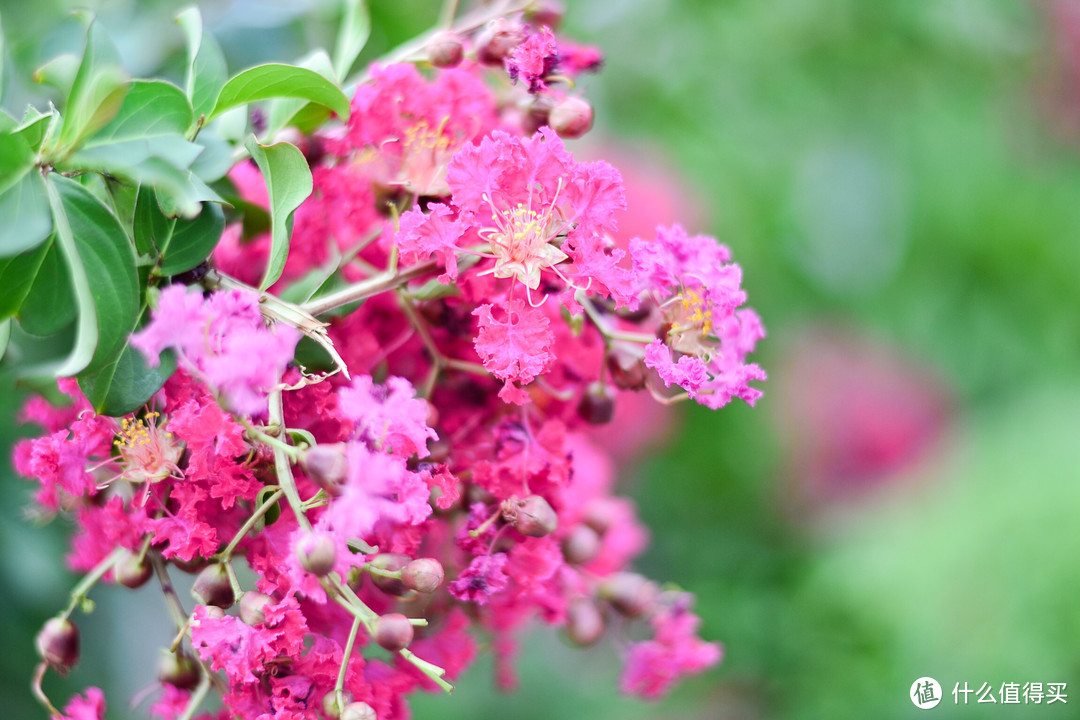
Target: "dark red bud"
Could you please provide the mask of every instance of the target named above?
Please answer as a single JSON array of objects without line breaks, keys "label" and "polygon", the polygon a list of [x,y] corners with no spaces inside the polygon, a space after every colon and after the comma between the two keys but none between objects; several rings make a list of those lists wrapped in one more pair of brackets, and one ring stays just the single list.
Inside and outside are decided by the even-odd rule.
[{"label": "dark red bud", "polygon": [[341,713],[341,720],[377,720],[377,716],[373,708],[365,702],[355,702],[347,705]]},{"label": "dark red bud", "polygon": [[334,443],[317,445],[307,450],[302,459],[302,463],[305,473],[326,492],[333,496],[340,494],[340,487],[346,476],[348,466],[345,453],[345,443]]},{"label": "dark red bud", "polygon": [[567,620],[566,631],[569,639],[577,645],[586,646],[595,643],[603,634],[605,627],[603,616],[598,606],[592,599],[583,597],[573,599],[567,609]]},{"label": "dark red bud", "polygon": [[554,104],[553,98],[547,94],[537,94],[533,99],[522,118],[522,127],[525,133],[530,136],[542,127],[549,125],[549,114]]},{"label": "dark red bud", "polygon": [[596,557],[601,545],[599,534],[593,528],[583,524],[574,528],[562,541],[562,550],[565,559],[568,563],[578,565],[586,563]]},{"label": "dark red bud", "polygon": [[464,53],[464,45],[460,36],[450,31],[440,31],[434,35],[428,44],[429,59],[432,65],[441,68],[448,68],[455,67],[461,63]]},{"label": "dark red bud", "polygon": [[328,535],[316,532],[305,534],[299,541],[296,550],[296,554],[302,568],[306,571],[320,577],[326,576],[333,569],[336,559],[336,548],[333,539]]},{"label": "dark red bud", "polygon": [[199,603],[226,609],[232,606],[235,601],[235,595],[226,569],[223,563],[216,563],[202,570],[196,578],[191,592],[193,596]]},{"label": "dark red bud", "polygon": [[[407,555],[395,553],[383,553],[371,560],[370,565],[377,569],[392,572],[401,571],[412,559]],[[386,577],[373,572],[370,574],[372,581],[379,589],[388,594],[398,596],[406,594],[410,590],[400,578]]]},{"label": "dark red bud", "polygon": [[543,537],[555,531],[558,525],[558,519],[556,513],[550,505],[542,496],[532,495],[522,499],[511,498],[502,504],[502,518],[522,534],[531,537]]},{"label": "dark red bud", "polygon": [[124,549],[113,569],[115,580],[120,584],[130,588],[138,588],[147,582],[152,574],[152,567],[144,556],[140,557],[137,553]]},{"label": "dark red bud", "polygon": [[182,651],[172,652],[164,650],[160,659],[158,669],[158,678],[160,682],[170,684],[182,690],[191,690],[197,685],[200,679],[200,673],[198,665],[192,657]]},{"label": "dark red bud", "polygon": [[618,572],[606,578],[600,587],[599,595],[607,600],[616,611],[625,616],[633,618],[639,616],[655,604],[660,592],[658,586],[640,574],[629,572]]},{"label": "dark red bud", "polygon": [[476,40],[477,57],[480,62],[489,65],[501,65],[505,57],[524,39],[522,26],[518,23],[504,18],[498,18],[493,20],[477,35]]},{"label": "dark red bud", "polygon": [[54,617],[46,622],[36,638],[36,647],[39,654],[50,666],[62,674],[66,674],[79,660],[80,650],[80,639],[78,627],[67,618]]},{"label": "dark red bud", "polygon": [[402,570],[402,583],[408,588],[423,593],[433,593],[444,581],[444,568],[437,560],[430,558],[421,558],[409,562]]},{"label": "dark red bud", "polygon": [[534,3],[529,10],[526,11],[525,17],[531,23],[537,26],[548,26],[553,32],[560,25],[565,14],[565,4],[556,0],[543,0],[542,2]]},{"label": "dark red bud", "polygon": [[239,612],[241,620],[247,624],[252,626],[261,624],[265,622],[264,607],[273,602],[272,598],[262,593],[254,591],[247,591],[240,597]]},{"label": "dark red bud", "polygon": [[379,645],[390,652],[396,652],[407,647],[412,642],[414,634],[413,626],[405,615],[398,613],[391,613],[379,617],[375,625],[374,638]]},{"label": "dark red bud", "polygon": [[170,561],[176,568],[186,573],[192,574],[197,573],[206,568],[209,564],[209,560],[203,556],[196,555],[190,560],[186,561],[174,556]]},{"label": "dark red bud", "polygon": [[563,99],[554,105],[549,115],[549,126],[562,138],[572,139],[581,137],[591,129],[593,122],[593,111],[591,105],[583,99],[571,96]]},{"label": "dark red bud", "polygon": [[612,382],[617,388],[625,390],[640,390],[644,388],[647,376],[642,357],[632,353],[613,349],[607,358],[607,365]]},{"label": "dark red bud", "polygon": [[578,415],[588,423],[598,425],[609,423],[614,415],[616,394],[614,388],[600,381],[595,381],[588,385],[577,407]]}]

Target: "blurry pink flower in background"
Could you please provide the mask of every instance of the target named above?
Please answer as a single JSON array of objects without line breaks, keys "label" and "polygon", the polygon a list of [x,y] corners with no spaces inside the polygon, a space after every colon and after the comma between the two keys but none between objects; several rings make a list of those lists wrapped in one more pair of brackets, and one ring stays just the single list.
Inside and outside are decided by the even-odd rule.
[{"label": "blurry pink flower in background", "polygon": [[786,351],[775,374],[780,384],[773,392],[773,404],[777,409],[781,441],[785,446],[786,468],[795,504],[813,508],[839,501],[860,499],[921,468],[940,445],[951,423],[953,402],[950,392],[929,368],[917,364],[890,347],[854,333],[827,327],[812,329]]}]

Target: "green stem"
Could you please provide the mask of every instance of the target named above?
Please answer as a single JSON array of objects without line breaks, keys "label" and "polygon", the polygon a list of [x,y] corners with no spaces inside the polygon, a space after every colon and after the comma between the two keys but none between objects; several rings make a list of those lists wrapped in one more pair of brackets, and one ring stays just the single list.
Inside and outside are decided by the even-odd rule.
[{"label": "green stem", "polygon": [[[272,445],[273,452],[279,484],[300,525],[308,531],[312,531],[312,525],[304,513],[303,502],[300,497],[291,468],[290,459],[286,452],[279,445]],[[272,391],[269,398],[269,424],[284,428],[282,395],[280,390]]]},{"label": "green stem", "polygon": [[607,340],[619,340],[649,345],[657,339],[654,335],[624,331],[610,329],[595,307],[582,291],[576,291],[575,300],[583,307],[588,318]]},{"label": "green stem", "polygon": [[209,676],[204,673],[198,685],[193,692],[183,713],[176,720],[191,720],[206,696],[210,686]]},{"label": "green stem", "polygon": [[125,552],[125,548],[117,547],[94,567],[72,590],[69,604],[61,614],[60,618],[67,619],[79,604],[85,599],[92,588],[116,563],[120,556]]},{"label": "green stem", "polygon": [[275,505],[280,498],[284,495],[284,491],[279,487],[260,505],[248,519],[225,548],[218,556],[221,561],[228,562],[236,548],[241,541],[262,517]]},{"label": "green stem", "polygon": [[351,657],[358,632],[362,622],[361,618],[357,616],[352,624],[344,651],[341,665],[334,688],[335,696],[339,709],[344,708],[343,688],[347,670],[348,662]]}]

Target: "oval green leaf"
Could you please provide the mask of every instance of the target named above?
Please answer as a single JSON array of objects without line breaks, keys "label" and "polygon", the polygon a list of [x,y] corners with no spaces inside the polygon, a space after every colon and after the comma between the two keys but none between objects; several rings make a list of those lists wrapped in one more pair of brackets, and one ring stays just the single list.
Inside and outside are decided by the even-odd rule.
[{"label": "oval green leaf", "polygon": [[135,411],[147,402],[163,385],[176,370],[175,356],[170,352],[163,352],[157,367],[149,367],[142,353],[126,344],[117,357],[96,370],[83,372],[78,377],[79,386],[98,414],[116,417]]},{"label": "oval green leaf", "polygon": [[288,143],[279,143],[267,146],[259,144],[252,135],[244,144],[260,169],[267,184],[271,224],[271,250],[266,272],[259,289],[266,289],[278,279],[283,271],[289,248],[292,214],[311,193],[313,189],[312,175],[306,159],[298,148]]},{"label": "oval green leaf", "polygon": [[[67,374],[75,374],[85,369],[94,371],[111,361],[120,353],[139,316],[139,291],[134,250],[119,221],[89,190],[72,180],[53,174],[49,178],[58,238],[71,272],[79,307],[79,331],[74,352],[62,369]],[[93,335],[94,341],[90,356],[86,357],[88,341],[83,338]]]},{"label": "oval green leaf", "polygon": [[24,174],[16,184],[0,194],[0,257],[12,256],[24,252],[40,245],[52,233],[52,223],[45,183],[41,175],[36,170]]},{"label": "oval green leaf", "polygon": [[231,108],[256,101],[282,97],[303,99],[329,107],[343,120],[347,120],[350,113],[349,99],[335,84],[315,71],[291,65],[271,63],[254,67],[240,73],[229,80],[221,90],[210,117],[214,117]]}]

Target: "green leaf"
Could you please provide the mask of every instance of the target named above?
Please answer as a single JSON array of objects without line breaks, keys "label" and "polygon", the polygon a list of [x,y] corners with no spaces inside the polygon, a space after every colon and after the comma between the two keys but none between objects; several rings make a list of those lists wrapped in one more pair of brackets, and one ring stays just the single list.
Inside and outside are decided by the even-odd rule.
[{"label": "green leaf", "polygon": [[133,248],[120,223],[105,205],[80,184],[52,173],[49,178],[50,199],[57,228],[57,238],[71,274],[79,309],[75,348],[57,375],[72,375],[84,370],[95,371],[115,358],[125,344],[136,323],[139,313],[139,290]]},{"label": "green leaf", "polygon": [[81,63],[81,58],[73,53],[65,53],[50,60],[41,66],[32,74],[33,82],[53,88],[66,97],[70,94]]},{"label": "green leaf", "polygon": [[348,120],[350,109],[349,99],[335,84],[315,71],[290,65],[272,63],[258,66],[243,71],[229,80],[221,90],[210,117],[214,117],[231,108],[260,100],[285,97],[300,98],[329,107],[343,120]]},{"label": "green leaf", "polygon": [[208,196],[204,185],[187,169],[203,150],[202,146],[185,140],[182,135],[173,133],[154,137],[141,137],[91,145],[72,155],[65,161],[56,165],[58,170],[93,171],[129,180],[136,184],[147,184],[157,186],[160,195],[170,197],[176,214],[192,217],[199,212],[199,201],[218,198],[212,193]]},{"label": "green leaf", "polygon": [[152,254],[162,261],[158,272],[162,275],[174,275],[192,269],[208,257],[220,239],[224,226],[224,214],[220,206],[214,203],[204,203],[200,214],[192,220],[173,219],[165,216],[161,211],[152,188],[143,185],[139,191],[135,212],[134,235],[138,252]]},{"label": "green leaf", "polygon": [[371,20],[366,0],[344,0],[345,12],[339,31],[334,50],[333,67],[339,82],[343,82],[352,66],[368,41],[371,30]]},{"label": "green leaf", "polygon": [[212,183],[224,177],[233,166],[233,147],[216,133],[206,130],[199,133],[196,143],[203,147],[203,150],[192,164],[189,169],[205,183]]},{"label": "green leaf", "polygon": [[195,120],[202,116],[208,116],[213,109],[217,98],[228,77],[226,63],[220,48],[214,38],[203,33],[202,20],[198,7],[191,7],[179,14],[176,19],[185,36],[188,60],[185,78],[185,91],[191,102]]},{"label": "green leaf", "polygon": [[158,367],[150,367],[141,353],[126,344],[120,354],[96,370],[83,372],[78,377],[79,386],[98,414],[116,417],[135,411],[147,402],[176,370],[176,358],[171,352],[162,353]]},{"label": "green leaf", "polygon": [[269,264],[259,289],[266,289],[280,277],[288,254],[291,229],[292,214],[311,193],[313,188],[312,175],[306,160],[298,148],[288,143],[282,143],[266,146],[260,144],[250,135],[244,145],[259,167],[267,184],[271,224],[271,244]]},{"label": "green leaf", "polygon": [[40,173],[33,171],[25,174],[16,184],[0,194],[0,257],[15,255],[36,247],[42,243],[52,233],[52,225],[45,183]]},{"label": "green leaf", "polygon": [[161,275],[173,275],[187,271],[197,266],[207,258],[216,246],[221,237],[225,225],[223,212],[220,206],[214,203],[203,203],[202,212],[193,220],[174,220],[175,226],[168,242],[161,249],[163,259],[160,269]]},{"label": "green leaf", "polygon": [[[286,126],[296,124],[293,119],[300,118],[304,123],[312,126],[303,130],[310,130],[323,124],[330,117],[330,111],[324,106],[296,98],[274,98],[270,103],[265,138],[275,138],[280,130]],[[332,63],[325,50],[320,49],[313,52],[298,61],[298,66],[314,71],[333,82],[335,77],[335,71]]]},{"label": "green leaf", "polygon": [[48,126],[55,117],[55,109],[48,113],[43,113],[29,105],[22,121],[12,132],[22,137],[33,152],[37,152],[40,148],[45,137]]},{"label": "green leaf", "polygon": [[0,194],[17,183],[34,166],[35,160],[34,154],[23,136],[9,131],[0,134]]},{"label": "green leaf", "polygon": [[[77,314],[77,307],[70,275],[62,253],[56,242],[51,241],[41,246],[46,251],[40,261],[30,287],[18,308],[17,315],[21,327],[28,333],[39,336],[52,335],[70,324]],[[31,262],[26,265],[28,269],[34,267]]]},{"label": "green leaf", "polygon": [[6,353],[11,334],[11,328],[12,324],[10,318],[0,322],[0,359],[1,361]]},{"label": "green leaf", "polygon": [[7,318],[18,313],[36,278],[52,244],[44,243],[37,248],[9,258],[0,258],[0,318]]},{"label": "green leaf", "polygon": [[115,117],[85,142],[84,149],[121,141],[172,135],[184,136],[192,123],[192,108],[184,92],[170,83],[158,80],[135,80],[130,83],[130,87]]},{"label": "green leaf", "polygon": [[107,124],[118,112],[129,87],[126,76],[121,67],[117,51],[98,24],[91,19],[88,25],[86,47],[71,88],[59,137],[59,148],[63,151],[77,147],[81,140]]}]

